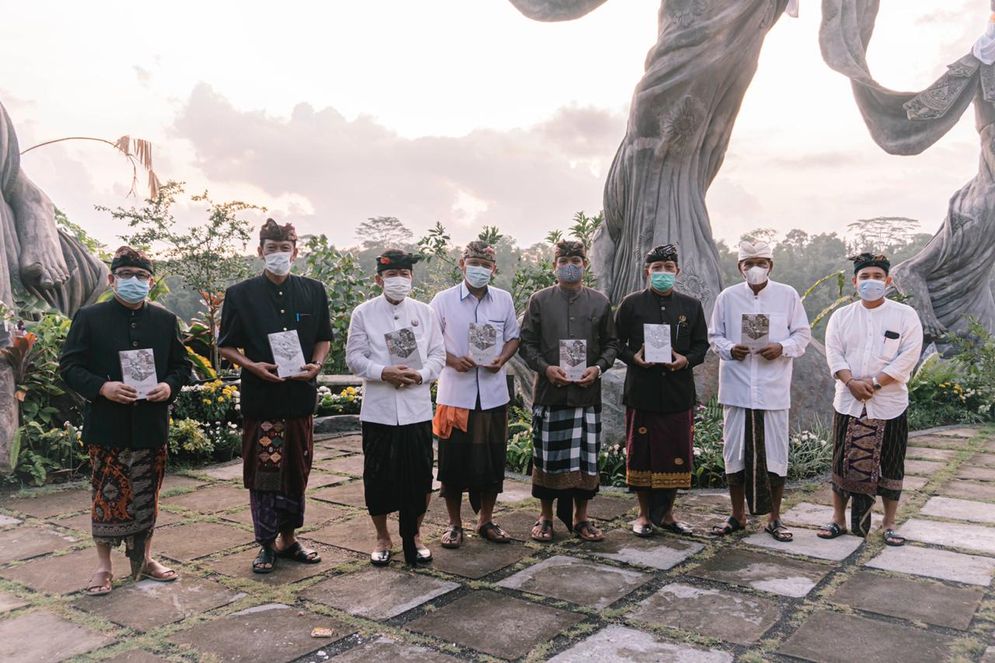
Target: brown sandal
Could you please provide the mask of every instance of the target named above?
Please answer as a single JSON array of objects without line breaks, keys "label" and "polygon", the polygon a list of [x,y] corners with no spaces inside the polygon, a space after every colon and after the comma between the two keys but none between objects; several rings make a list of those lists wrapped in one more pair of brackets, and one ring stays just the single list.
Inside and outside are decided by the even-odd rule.
[{"label": "brown sandal", "polygon": [[551,542],[553,539],[553,522],[550,520],[546,520],[541,518],[535,522],[531,531],[531,538],[535,541],[545,543]]},{"label": "brown sandal", "polygon": [[[84,588],[84,593],[88,596],[103,596],[109,594],[112,590],[113,574],[108,571],[99,571],[94,573],[90,580],[91,584]],[[93,584],[93,580],[99,580],[103,577],[103,582],[99,584]]]},{"label": "brown sandal", "polygon": [[604,540],[603,533],[592,525],[590,521],[586,521],[577,522],[574,526],[574,532],[578,537],[587,542],[599,542]]},{"label": "brown sandal", "polygon": [[441,544],[443,548],[450,549],[454,549],[458,548],[462,545],[464,536],[463,528],[459,526],[451,525],[447,531],[443,535],[441,539]]},{"label": "brown sandal", "polygon": [[501,544],[505,544],[510,542],[510,538],[507,533],[492,521],[489,521],[477,529],[477,533],[483,538],[491,542]]}]

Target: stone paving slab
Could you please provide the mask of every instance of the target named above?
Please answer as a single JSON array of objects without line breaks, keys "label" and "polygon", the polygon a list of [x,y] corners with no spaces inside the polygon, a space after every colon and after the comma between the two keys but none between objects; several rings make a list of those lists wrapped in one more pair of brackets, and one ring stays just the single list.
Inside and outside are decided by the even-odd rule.
[{"label": "stone paving slab", "polygon": [[995,645],[988,647],[985,653],[981,658],[980,663],[995,663]]},{"label": "stone paving slab", "polygon": [[987,587],[995,574],[995,559],[986,557],[909,545],[901,547],[887,547],[879,554],[867,563],[867,567]]},{"label": "stone paving slab", "polygon": [[956,472],[956,477],[965,479],[990,482],[995,480],[995,467],[977,466],[972,466],[964,465]]},{"label": "stone paving slab", "polygon": [[303,564],[284,559],[278,559],[275,570],[268,574],[253,573],[252,564],[259,551],[258,547],[254,546],[244,551],[233,553],[215,560],[203,561],[204,565],[214,571],[230,577],[246,579],[273,585],[290,584],[319,574],[343,562],[356,560],[355,556],[340,549],[310,543],[302,540],[304,545],[319,552],[322,562],[315,564]]},{"label": "stone paving slab", "polygon": [[[306,538],[328,545],[355,551],[368,557],[376,542],[375,529],[369,517],[364,515],[357,515],[341,520],[335,520],[306,534]],[[388,528],[391,534],[395,552],[401,550],[401,540],[396,519],[388,519]],[[423,523],[422,530],[423,542],[434,550],[434,530]]]},{"label": "stone paving slab", "polygon": [[660,570],[669,570],[703,549],[704,545],[693,540],[660,534],[646,538],[637,537],[627,529],[615,529],[605,533],[605,540],[597,543],[585,543],[578,549],[601,558],[623,563],[644,566]]},{"label": "stone paving slab", "polygon": [[995,507],[987,503],[937,496],[929,499],[919,513],[923,515],[980,523],[995,524]]},{"label": "stone paving slab", "polygon": [[689,573],[694,576],[752,588],[784,596],[800,598],[806,596],[830,570],[830,566],[775,555],[765,552],[743,549],[725,548]]},{"label": "stone paving slab", "polygon": [[995,449],[989,448],[989,452],[977,454],[967,461],[966,465],[975,466],[995,467]]},{"label": "stone paving slab", "polygon": [[96,599],[84,596],[73,604],[77,608],[105,618],[113,622],[141,631],[152,629],[181,620],[187,617],[225,605],[239,599],[242,595],[226,588],[216,582],[182,574],[176,582],[164,583],[147,580],[115,587],[110,595]]},{"label": "stone paving slab", "polygon": [[370,568],[365,570],[332,577],[313,586],[301,593],[302,597],[363,617],[379,620],[390,619],[459,588],[459,584],[438,579],[428,575],[382,568]]},{"label": "stone paving slab", "polygon": [[950,497],[981,501],[995,502],[995,483],[991,482],[977,482],[966,480],[952,480],[943,485],[938,492],[942,495]]},{"label": "stone paving slab", "polygon": [[181,490],[192,489],[202,486],[205,482],[199,479],[193,477],[189,477],[181,474],[166,474],[161,490],[163,493]]},{"label": "stone paving slab", "polygon": [[497,510],[494,515],[494,522],[500,526],[513,538],[519,541],[527,541],[531,540],[531,530],[536,520],[538,515],[535,511],[528,509],[516,509],[497,512]]},{"label": "stone paving slab", "polygon": [[19,519],[11,516],[0,514],[0,528],[4,528],[18,525],[23,521]]},{"label": "stone paving slab", "polygon": [[345,456],[336,458],[322,462],[322,468],[330,472],[358,477],[362,478],[364,471],[364,466],[365,456],[360,455]]},{"label": "stone paving slab", "polygon": [[940,449],[928,447],[922,447],[910,446],[907,448],[906,459],[913,459],[946,462],[953,459],[957,455],[958,451],[954,449]]},{"label": "stone paving slab", "polygon": [[[49,520],[50,524],[71,529],[77,532],[84,534],[86,538],[90,538],[92,530],[92,515],[88,510],[87,512],[66,518],[54,520]],[[157,516],[156,523],[156,527],[162,527],[184,521],[184,517],[161,508]]]},{"label": "stone paving slab", "polygon": [[203,522],[157,529],[154,538],[154,550],[175,560],[188,561],[252,542],[254,538],[252,533],[226,524]]},{"label": "stone paving slab", "polygon": [[320,442],[321,446],[324,448],[336,449],[351,453],[362,453],[362,435],[351,435],[328,439]]},{"label": "stone paving slab", "polygon": [[963,630],[967,629],[985,594],[984,589],[967,587],[953,587],[931,580],[912,581],[906,578],[898,578],[867,571],[859,571],[838,588],[831,598],[834,602],[846,604],[859,609],[908,620],[915,620],[939,626]]},{"label": "stone paving slab", "polygon": [[[0,570],[0,577],[22,584],[35,590],[55,594],[68,594],[81,590],[86,584],[96,564],[97,556],[94,548],[88,548],[64,555],[40,557],[19,565]],[[130,564],[120,547],[112,551],[112,564],[119,577],[127,576],[130,572]]]},{"label": "stone paving slab", "polygon": [[979,552],[995,556],[995,528],[972,524],[939,522],[915,518],[911,518],[899,527],[899,534],[911,540],[947,547]]},{"label": "stone paving slab", "polygon": [[563,555],[556,555],[526,568],[499,582],[498,586],[566,601],[600,610],[607,607],[652,579],[650,575],[635,571],[613,567]]},{"label": "stone paving slab", "polygon": [[4,508],[21,514],[43,519],[84,511],[89,511],[91,507],[91,496],[88,490],[71,489],[47,493],[39,496],[4,500]]},{"label": "stone paving slab", "polygon": [[793,541],[786,543],[777,541],[767,533],[762,531],[749,536],[743,540],[746,544],[773,550],[779,552],[800,555],[833,561],[842,561],[855,552],[864,541],[862,538],[848,534],[829,540],[818,538],[816,530],[810,529],[798,528],[791,530],[794,536]]},{"label": "stone paving slab", "polygon": [[102,663],[169,663],[168,659],[156,655],[140,649],[133,649],[121,653],[108,659],[104,659]]},{"label": "stone paving slab", "polygon": [[912,475],[919,476],[928,477],[940,470],[946,467],[946,462],[926,460],[909,459],[905,461],[904,470],[906,476]]},{"label": "stone paving slab", "polygon": [[365,499],[364,486],[362,481],[353,481],[348,483],[333,486],[315,491],[310,495],[310,499],[317,499],[358,508],[366,508]]},{"label": "stone paving slab", "polygon": [[422,646],[403,643],[384,636],[380,636],[374,640],[356,647],[336,656],[331,659],[335,663],[367,663],[371,661],[390,661],[401,662],[410,661],[420,663],[456,663],[460,660]]},{"label": "stone paving slab", "polygon": [[56,662],[92,651],[97,648],[111,644],[113,637],[87,627],[76,624],[47,611],[41,610],[26,613],[5,621],[0,621],[0,660],[10,663]]},{"label": "stone paving slab", "polygon": [[[804,526],[818,528],[832,521],[833,511],[832,507],[808,502],[800,502],[782,515],[782,521],[789,526]],[[872,515],[872,528],[878,527],[883,520],[883,516],[875,511]]]},{"label": "stone paving slab", "polygon": [[638,662],[653,661],[659,663],[731,663],[734,655],[717,649],[707,650],[699,649],[688,645],[669,642],[656,635],[617,625],[611,625],[592,635],[560,654],[548,660],[552,663],[603,663],[607,661],[625,661]]},{"label": "stone paving slab", "polygon": [[80,541],[79,537],[41,527],[23,525],[15,528],[0,531],[0,565],[16,560],[22,560],[67,548]]},{"label": "stone paving slab", "polygon": [[824,611],[814,613],[777,651],[781,654],[793,656],[818,663],[851,663],[855,661],[901,661],[905,663],[933,663],[947,659],[952,639],[942,635],[882,621]]},{"label": "stone paving slab", "polygon": [[969,439],[980,433],[980,427],[957,427],[955,428],[940,428],[935,430],[934,434],[941,436],[966,438]]},{"label": "stone paving slab", "polygon": [[[903,481],[903,489],[907,491],[921,491],[929,481],[928,477],[906,476]],[[876,501],[879,505],[880,500]]]},{"label": "stone paving slab", "polygon": [[308,495],[322,488],[339,485],[349,482],[352,478],[347,476],[327,473],[321,471],[315,472],[313,470],[309,476],[307,489]]},{"label": "stone paving slab", "polygon": [[[522,657],[539,644],[547,642],[584,619],[582,615],[537,604],[488,590],[472,592],[407,624],[406,628],[415,632],[435,637],[445,642],[454,643],[500,658],[512,660]],[[485,623],[488,628],[480,628]]]},{"label": "stone paving slab", "polygon": [[497,504],[502,505],[512,505],[532,499],[531,483],[507,479],[503,482],[503,492],[498,493]]},{"label": "stone paving slab", "polygon": [[432,565],[435,570],[471,579],[479,579],[512,565],[532,553],[531,549],[514,542],[506,544],[496,544],[484,541],[479,537],[466,536],[463,545],[457,549],[447,549],[438,544],[432,546],[434,560]]},{"label": "stone paving slab", "polygon": [[24,600],[13,594],[0,590],[0,615],[28,605],[28,601]]},{"label": "stone paving slab", "polygon": [[910,434],[909,441],[919,447],[929,447],[959,450],[964,448],[968,442],[962,438],[952,437],[947,437],[936,435],[922,435],[914,436]]},{"label": "stone paving slab", "polygon": [[631,498],[624,498],[612,496],[600,495],[589,502],[588,511],[589,517],[600,520],[609,521],[630,514],[635,515],[635,511],[638,506],[635,496]]},{"label": "stone paving slab", "polygon": [[676,581],[665,586],[638,604],[635,610],[628,614],[628,618],[652,625],[663,625],[738,644],[748,645],[759,640],[781,617],[781,609],[776,601],[733,591],[698,587]]},{"label": "stone paving slab", "polygon": [[242,460],[238,459],[227,463],[212,466],[201,470],[202,473],[211,478],[222,481],[242,480],[244,464]]},{"label": "stone paving slab", "polygon": [[[267,604],[228,615],[179,632],[170,637],[169,641],[178,645],[185,645],[204,654],[208,654],[225,663],[254,663],[261,660],[270,663],[287,663],[350,635],[355,630],[350,626],[329,617],[309,613],[299,614],[298,609],[279,604]],[[327,639],[316,639],[309,636],[314,626],[332,629],[332,637]]]},{"label": "stone paving slab", "polygon": [[243,488],[225,484],[219,484],[210,486],[177,496],[163,499],[161,503],[174,507],[180,507],[204,514],[211,514],[239,507],[249,510],[249,491]]}]

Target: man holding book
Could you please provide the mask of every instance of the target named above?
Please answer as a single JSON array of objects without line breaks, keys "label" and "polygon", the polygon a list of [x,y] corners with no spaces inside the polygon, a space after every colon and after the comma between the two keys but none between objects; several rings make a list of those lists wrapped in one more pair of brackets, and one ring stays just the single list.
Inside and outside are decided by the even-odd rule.
[{"label": "man holding book", "polygon": [[615,318],[620,344],[619,356],[628,366],[623,396],[626,407],[626,482],[630,490],[638,494],[639,516],[632,526],[633,533],[641,537],[652,536],[655,526],[680,535],[692,535],[691,527],[674,519],[673,508],[677,489],[690,489],[693,466],[693,437],[696,394],[692,369],[703,362],[709,346],[704,311],[699,300],[673,290],[680,271],[677,247],[669,245],[655,247],[645,257],[647,289],[628,295],[620,304]]},{"label": "man holding book", "polygon": [[261,574],[273,572],[278,558],[309,564],[321,562],[317,552],[305,549],[295,538],[295,531],[303,526],[306,488],[313,457],[313,415],[317,400],[316,379],[329,350],[332,333],[326,290],[319,281],[290,274],[297,251],[297,235],[293,226],[268,219],[260,231],[258,253],[266,265],[262,274],[229,287],[225,294],[218,344],[221,356],[241,368],[241,409],[243,417],[243,481],[249,491],[255,538],[261,549],[251,568]]},{"label": "man holding book", "polygon": [[768,279],[774,265],[772,251],[768,243],[743,241],[739,246],[738,267],[746,282],[725,288],[718,296],[713,310],[709,332],[711,347],[720,356],[719,401],[724,407],[724,461],[733,512],[724,525],[713,527],[712,534],[722,536],[743,529],[746,524],[744,498],[752,515],[769,514],[765,531],[778,541],[789,542],[793,537],[780,521],[780,507],[788,464],[790,390],[793,359],[803,355],[812,335],[799,294],[791,286]]},{"label": "man holding book", "polygon": [[560,241],[555,247],[554,266],[557,284],[532,294],[523,317],[519,354],[536,373],[533,390],[533,496],[541,500],[541,514],[530,534],[535,541],[547,542],[553,539],[553,501],[558,499],[557,516],[584,541],[601,541],[604,534],[587,520],[587,505],[599,489],[598,459],[601,427],[601,375],[613,365],[619,349],[610,302],[603,294],[583,285],[583,274],[589,265],[584,244],[577,241]]},{"label": "man holding book", "polygon": [[459,264],[464,278],[458,285],[437,294],[430,304],[440,323],[446,349],[446,365],[440,375],[433,431],[438,440],[438,479],[442,485],[440,495],[446,502],[450,525],[442,539],[443,548],[458,548],[463,542],[461,507],[463,491],[468,492],[471,506],[478,515],[476,530],[480,536],[493,543],[507,543],[511,538],[491,519],[498,493],[502,493],[508,434],[508,404],[510,397],[504,364],[514,356],[519,346],[519,327],[512,297],[509,292],[490,285],[496,266],[495,247],[477,239],[467,245]]},{"label": "man holding book", "polygon": [[431,383],[437,379],[446,362],[446,352],[439,324],[431,307],[410,297],[414,265],[421,257],[391,248],[377,257],[375,279],[383,294],[361,304],[351,313],[345,359],[351,371],[364,380],[364,395],[360,413],[364,459],[363,479],[366,505],[376,531],[376,543],[370,557],[372,565],[384,566],[390,563],[392,543],[386,516],[397,511],[405,561],[409,566],[432,561],[431,551],[421,544],[419,531],[432,491],[432,413]]},{"label": "man holding book", "polygon": [[120,247],[113,257],[109,282],[114,298],[80,309],[75,316],[62,349],[59,370],[65,383],[85,400],[82,439],[89,453],[92,467],[92,531],[99,565],[84,591],[91,596],[105,595],[112,590],[111,548],[124,542],[134,578],[144,577],[161,582],[175,581],[178,575],[151,557],[151,544],[167,456],[169,407],[190,378],[191,365],[180,337],[176,315],[146,301],[154,279],[154,263],[144,254],[129,247]]}]

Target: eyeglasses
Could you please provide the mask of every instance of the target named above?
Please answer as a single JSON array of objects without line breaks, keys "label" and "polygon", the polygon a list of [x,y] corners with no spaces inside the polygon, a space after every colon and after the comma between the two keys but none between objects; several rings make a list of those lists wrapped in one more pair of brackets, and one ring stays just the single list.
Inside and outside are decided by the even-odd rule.
[{"label": "eyeglasses", "polygon": [[128,270],[119,270],[114,272],[115,277],[123,279],[136,278],[142,282],[146,282],[151,279],[151,275],[145,272],[135,272]]}]

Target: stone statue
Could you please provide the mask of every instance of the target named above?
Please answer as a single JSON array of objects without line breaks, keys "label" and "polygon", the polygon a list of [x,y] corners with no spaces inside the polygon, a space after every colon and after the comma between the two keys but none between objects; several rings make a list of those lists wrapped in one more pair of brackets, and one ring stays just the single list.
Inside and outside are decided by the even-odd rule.
[{"label": "stone statue", "polygon": [[[785,10],[795,13],[796,0],[662,0],[659,15],[659,39],[648,55],[645,74],[633,94],[626,134],[609,171],[604,197],[605,221],[592,242],[592,266],[601,288],[615,304],[630,292],[643,288],[643,255],[656,244],[679,243],[683,269],[677,288],[701,299],[708,313],[722,285],[717,252],[705,203],[705,193],[721,167],[740,106],[757,68],[760,51],[766,35]],[[510,0],[524,15],[537,20],[554,21],[576,19],[601,5],[606,0]]]},{"label": "stone statue", "polygon": [[935,340],[947,331],[964,333],[972,317],[995,333],[995,302],[991,288],[995,253],[995,75],[995,25],[989,24],[988,32],[970,53],[949,66],[944,76],[920,93],[897,93],[881,86],[871,77],[866,60],[866,50],[872,35],[880,0],[824,0],[821,42],[824,59],[834,69],[850,78],[857,103],[873,138],[888,154],[918,155],[943,137],[958,121],[973,101],[981,144],[979,174],[951,197],[947,215],[940,229],[924,249],[892,270],[897,290],[908,296],[920,315],[926,336]]},{"label": "stone statue", "polygon": [[[3,263],[0,267],[0,302],[13,310],[30,301],[71,315],[80,307],[95,300],[106,286],[107,266],[89,254],[79,242],[57,229],[52,202],[28,177],[21,168],[18,142],[11,119],[0,103],[0,219]],[[12,368],[7,362],[0,362],[0,469],[9,469],[9,443],[18,424],[18,412]]]}]

